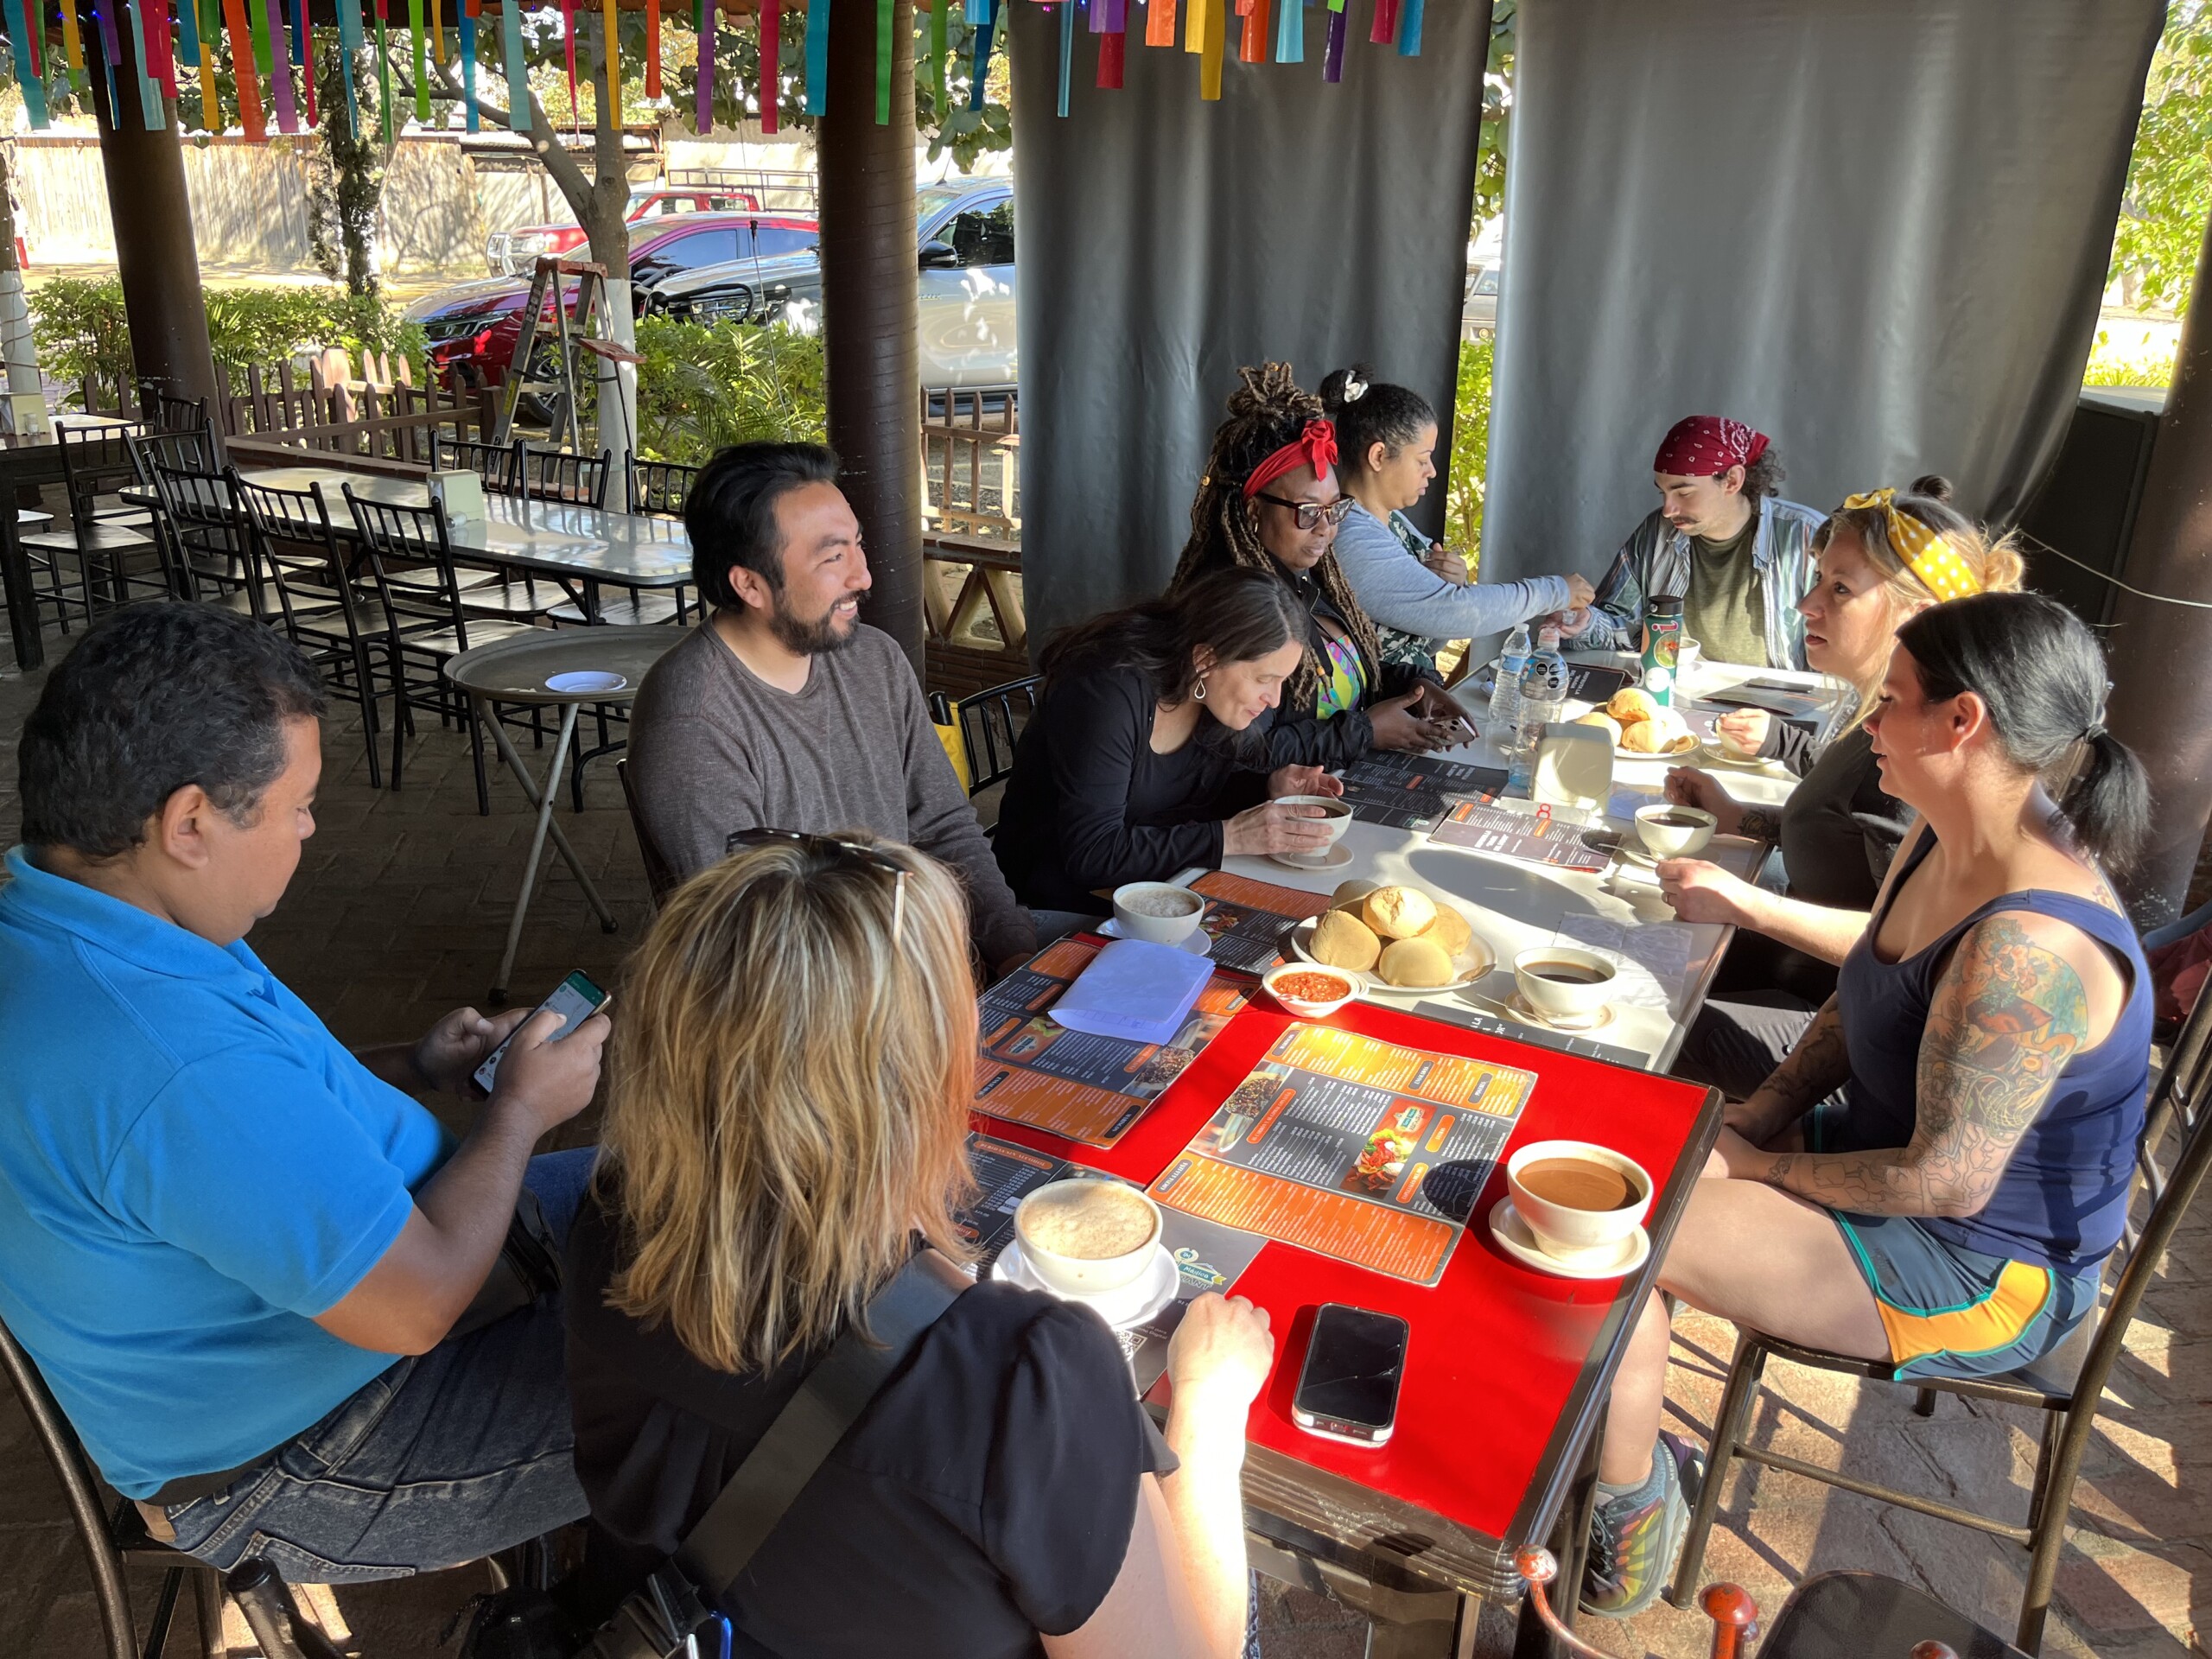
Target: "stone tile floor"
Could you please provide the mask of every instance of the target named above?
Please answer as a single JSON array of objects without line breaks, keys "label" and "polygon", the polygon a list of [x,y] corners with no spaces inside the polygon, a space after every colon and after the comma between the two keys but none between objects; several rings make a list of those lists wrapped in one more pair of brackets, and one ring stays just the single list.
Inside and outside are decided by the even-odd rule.
[{"label": "stone tile floor", "polygon": [[[466,741],[458,734],[428,730],[410,751],[407,788],[399,795],[367,787],[358,725],[346,713],[328,723],[319,828],[283,906],[253,932],[255,948],[350,1043],[411,1038],[448,1007],[482,998],[495,968],[529,834],[524,804],[511,779],[495,776],[493,817],[476,817]],[[2212,1603],[2212,1210],[2187,1229],[2134,1329],[2080,1484],[2046,1653],[2108,1659],[2158,1659],[2208,1650],[2200,1630]],[[2002,1631],[2012,1626],[2024,1564],[2010,1546],[1773,1472],[1745,1471],[1727,1491],[1705,1575],[1741,1582],[1770,1613],[1808,1571],[1872,1567],[1908,1579]],[[2011,1517],[2024,1514],[2033,1426],[2013,1414],[1946,1401],[1932,1421],[1911,1416],[1909,1395],[1776,1366],[1758,1412],[1760,1433],[1780,1448]],[[0,1657],[92,1659],[103,1651],[88,1582],[56,1489],[11,1395],[0,1389]],[[542,881],[514,977],[518,998],[579,967],[610,982],[649,916],[645,887],[615,778],[595,769],[583,814],[562,820],[622,925],[604,935],[558,861]],[[448,1622],[486,1582],[481,1569],[308,1595],[341,1647],[371,1659],[439,1651]],[[1325,1597],[1268,1587],[1262,1641],[1268,1659],[1356,1659],[1368,1649],[1366,1621]],[[1692,1315],[1679,1323],[1669,1402],[1674,1426],[1702,1436],[1715,1408],[1732,1334],[1722,1322]],[[1584,1632],[1614,1654],[1686,1659],[1706,1653],[1707,1622],[1662,1606],[1637,1621]],[[13,746],[39,680],[0,670],[0,846],[12,842],[18,818]],[[153,1575],[137,1574],[140,1608],[151,1605]],[[190,1650],[189,1631],[172,1636],[171,1653]],[[233,1611],[232,1640],[251,1646]]]}]

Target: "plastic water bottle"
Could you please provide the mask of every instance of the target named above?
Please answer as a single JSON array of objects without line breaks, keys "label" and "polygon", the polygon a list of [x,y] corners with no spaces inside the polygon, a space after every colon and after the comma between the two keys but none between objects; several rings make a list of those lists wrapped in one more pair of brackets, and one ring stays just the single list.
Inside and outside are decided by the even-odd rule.
[{"label": "plastic water bottle", "polygon": [[1547,625],[1540,631],[1537,649],[1529,658],[1522,676],[1514,747],[1516,753],[1534,750],[1546,724],[1563,720],[1569,679],[1567,666],[1559,650],[1560,634],[1557,626]]},{"label": "plastic water bottle", "polygon": [[1501,748],[1510,751],[1516,735],[1521,697],[1520,683],[1532,651],[1529,632],[1525,623],[1516,624],[1504,642],[1489,708],[1489,734]]}]

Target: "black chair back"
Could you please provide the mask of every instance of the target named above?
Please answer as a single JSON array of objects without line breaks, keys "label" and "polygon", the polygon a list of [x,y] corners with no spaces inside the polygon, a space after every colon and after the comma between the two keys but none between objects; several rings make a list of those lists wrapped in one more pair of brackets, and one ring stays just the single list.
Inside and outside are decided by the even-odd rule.
[{"label": "black chair back", "polygon": [[142,486],[154,487],[156,467],[214,474],[222,470],[211,429],[204,426],[181,429],[161,429],[142,435],[132,435],[124,441],[136,480]]},{"label": "black chair back", "polygon": [[130,439],[148,437],[151,429],[143,422],[112,421],[82,424],[61,416],[55,423],[73,515],[82,503],[86,518],[90,518],[92,498],[138,480],[138,472],[130,448]]},{"label": "black chair back", "polygon": [[524,441],[518,444],[520,469],[520,493],[528,499],[599,507],[603,506],[612,464],[611,452],[603,449],[594,458],[531,444]]},{"label": "black chair back", "polygon": [[435,468],[441,471],[473,471],[479,474],[487,493],[512,496],[519,493],[519,442],[500,444],[449,436],[441,432],[434,436],[433,454]]},{"label": "black chair back", "polygon": [[230,476],[255,537],[257,557],[277,597],[287,632],[297,639],[302,619],[344,610],[350,620],[356,616],[365,593],[350,580],[320,484],[302,492],[249,481],[232,469]]},{"label": "black chair back", "polygon": [[997,685],[960,700],[955,707],[970,772],[969,792],[971,796],[1003,780],[1011,773],[1017,736],[1017,708],[1022,722],[1034,713],[1041,677],[1033,676]]},{"label": "black chair back", "polygon": [[392,626],[401,637],[449,630],[453,652],[467,650],[467,626],[442,503],[432,499],[427,507],[386,504],[356,496],[350,482],[340,486],[369,558],[373,578],[390,608]]},{"label": "black chair back", "polygon": [[242,592],[249,612],[258,620],[264,616],[263,583],[251,532],[227,474],[155,463],[152,469],[162,525],[162,546],[168,562],[171,591],[188,600],[215,601]]},{"label": "black chair back", "polygon": [[702,468],[679,463],[632,459],[630,462],[630,509],[632,512],[681,518],[688,503],[689,495]]},{"label": "black chair back", "polygon": [[641,814],[639,800],[628,770],[626,757],[617,758],[616,769],[647,879],[652,907],[657,914],[670,893],[681,884],[652,841]]}]

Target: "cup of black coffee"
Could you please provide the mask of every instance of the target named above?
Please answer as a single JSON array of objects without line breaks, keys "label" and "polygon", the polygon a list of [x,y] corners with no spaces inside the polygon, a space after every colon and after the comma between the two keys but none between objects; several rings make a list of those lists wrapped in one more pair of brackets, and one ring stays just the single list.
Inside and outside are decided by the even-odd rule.
[{"label": "cup of black coffee", "polygon": [[1548,1018],[1570,1021],[1592,1018],[1606,1006],[1618,974],[1613,962],[1594,951],[1573,945],[1549,944],[1522,950],[1514,960],[1513,971],[1521,995],[1534,1011]]},{"label": "cup of black coffee", "polygon": [[1717,828],[1717,817],[1700,808],[1662,802],[1639,810],[1636,815],[1636,825],[1638,835],[1656,858],[1687,857],[1701,850],[1711,839]]}]

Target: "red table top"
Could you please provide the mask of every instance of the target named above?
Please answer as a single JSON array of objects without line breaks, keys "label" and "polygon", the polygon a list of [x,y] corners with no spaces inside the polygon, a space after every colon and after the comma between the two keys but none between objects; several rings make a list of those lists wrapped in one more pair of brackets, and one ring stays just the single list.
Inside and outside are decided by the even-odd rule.
[{"label": "red table top", "polygon": [[[1503,1157],[1527,1142],[1560,1137],[1586,1139],[1615,1148],[1643,1164],[1659,1185],[1647,1224],[1662,1249],[1718,1128],[1718,1096],[1696,1085],[1506,1039],[1357,1001],[1323,1022],[1401,1045],[1526,1067],[1539,1076],[1529,1103],[1438,1285],[1428,1288],[1276,1242],[1266,1244],[1232,1288],[1269,1313],[1277,1343],[1274,1372],[1248,1421],[1249,1441],[1424,1510],[1500,1542],[1529,1541],[1546,1497],[1558,1487],[1575,1416],[1611,1357],[1636,1281],[1570,1281],[1538,1273],[1507,1256],[1489,1236],[1486,1216],[1504,1191]],[[1290,1406],[1316,1307],[1330,1300],[1403,1316],[1412,1327],[1395,1433],[1383,1447],[1364,1448],[1310,1435],[1294,1425]],[[1293,1020],[1261,995],[1218,1034],[1114,1148],[1092,1147],[978,1113],[975,1124],[985,1132],[1147,1185],[1159,1175]]]}]

